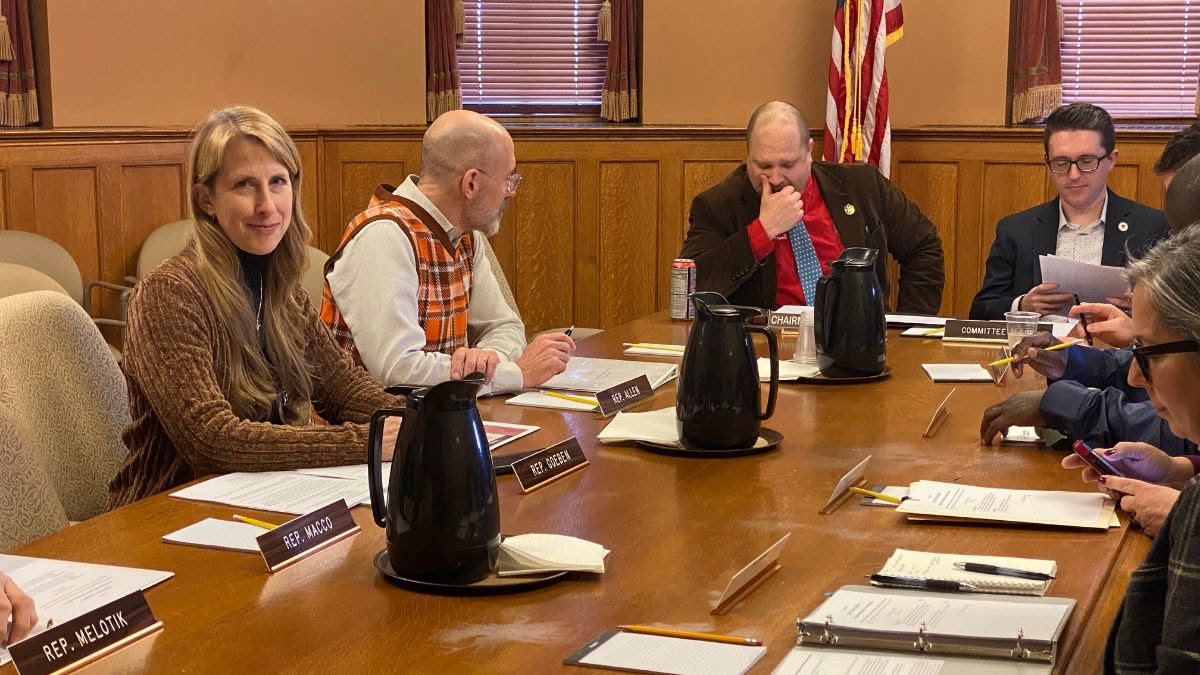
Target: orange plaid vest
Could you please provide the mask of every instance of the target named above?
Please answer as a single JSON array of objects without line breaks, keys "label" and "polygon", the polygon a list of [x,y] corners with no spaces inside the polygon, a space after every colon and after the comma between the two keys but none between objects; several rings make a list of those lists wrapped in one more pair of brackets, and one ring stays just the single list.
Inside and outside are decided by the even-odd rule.
[{"label": "orange plaid vest", "polygon": [[363,365],[352,334],[334,300],[328,281],[328,276],[348,243],[369,223],[379,220],[390,220],[407,235],[413,247],[417,266],[418,284],[417,302],[418,322],[424,330],[426,341],[422,351],[451,354],[456,348],[466,345],[468,301],[474,262],[474,248],[472,235],[468,233],[459,240],[457,247],[453,247],[446,232],[419,204],[394,194],[393,186],[379,185],[367,209],[354,217],[348,225],[338,248],[325,265],[325,280],[320,316],[340,347],[349,353],[358,364]]}]

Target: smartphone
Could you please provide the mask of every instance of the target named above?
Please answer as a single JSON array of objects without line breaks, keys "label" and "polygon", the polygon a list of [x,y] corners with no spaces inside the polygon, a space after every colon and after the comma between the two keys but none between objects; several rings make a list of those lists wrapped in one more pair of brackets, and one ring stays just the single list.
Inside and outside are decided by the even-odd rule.
[{"label": "smartphone", "polygon": [[1120,477],[1125,477],[1122,472],[1116,469],[1114,465],[1092,450],[1093,449],[1081,440],[1077,440],[1073,445],[1074,452],[1101,475],[1114,475]]}]

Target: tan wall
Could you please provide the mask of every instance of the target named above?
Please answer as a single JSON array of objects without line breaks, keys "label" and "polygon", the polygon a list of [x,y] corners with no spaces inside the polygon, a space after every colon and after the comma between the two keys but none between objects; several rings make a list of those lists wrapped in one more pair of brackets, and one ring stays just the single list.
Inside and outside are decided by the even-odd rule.
[{"label": "tan wall", "polygon": [[254,104],[288,124],[409,124],[425,122],[424,83],[423,3],[419,0],[339,0],[335,3],[306,0],[123,0],[114,3],[91,0],[50,0],[47,4],[54,126],[192,126],[210,109],[231,102]]},{"label": "tan wall", "polygon": [[[332,6],[315,0],[209,0],[203,2],[47,0],[49,57],[53,85],[52,116],[54,126],[191,126],[212,108],[231,101],[258,105],[289,125],[424,124],[423,3],[419,0],[343,0]],[[833,0],[757,0],[748,3],[645,0],[644,12],[643,120],[647,124],[713,124],[740,128],[757,103],[779,97],[797,104],[817,127],[824,118],[826,77],[832,28]],[[1008,24],[1008,0],[922,0],[905,4],[906,36],[889,50],[887,59],[892,87],[892,121],[895,128],[934,124],[1003,124]]]}]

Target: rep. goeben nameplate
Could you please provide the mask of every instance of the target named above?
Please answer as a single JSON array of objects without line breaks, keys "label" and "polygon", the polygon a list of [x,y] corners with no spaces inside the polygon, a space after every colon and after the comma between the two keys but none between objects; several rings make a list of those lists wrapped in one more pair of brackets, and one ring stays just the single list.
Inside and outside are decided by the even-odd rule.
[{"label": "rep. goeben nameplate", "polygon": [[512,468],[523,494],[531,492],[588,465],[588,461],[576,438],[572,437],[552,446],[535,452],[514,462]]},{"label": "rep. goeben nameplate", "polygon": [[141,591],[137,591],[10,646],[9,652],[20,675],[45,675],[79,668],[161,628],[162,624],[151,611]]},{"label": "rep. goeben nameplate", "polygon": [[287,522],[255,538],[268,569],[273,573],[330,545],[357,533],[360,529],[355,522],[344,499],[340,499],[335,502]]},{"label": "rep. goeben nameplate", "polygon": [[654,392],[647,376],[644,374],[632,380],[599,392],[596,395],[602,417],[609,417],[617,412],[641,403],[653,397]]}]

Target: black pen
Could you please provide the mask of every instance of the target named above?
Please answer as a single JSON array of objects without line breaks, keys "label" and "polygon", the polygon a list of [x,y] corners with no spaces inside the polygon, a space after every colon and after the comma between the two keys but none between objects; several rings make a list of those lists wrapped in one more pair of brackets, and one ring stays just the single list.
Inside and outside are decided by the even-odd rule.
[{"label": "black pen", "polygon": [[988,564],[967,562],[955,562],[954,567],[966,571],[987,574],[1022,578],[1034,580],[1047,581],[1055,579],[1054,575],[1038,572],[992,565]]},{"label": "black pen", "polygon": [[[1086,313],[1080,313],[1079,316],[1082,327],[1085,334],[1086,341],[1089,346],[1094,346],[1093,338],[1089,330],[1087,315]],[[1075,300],[1075,307],[1081,304],[1080,298],[1077,294],[1073,294],[1074,302]]]},{"label": "black pen", "polygon": [[949,580],[945,580],[894,576],[878,574],[873,574],[868,577],[874,585],[882,585],[952,591],[977,591],[977,587],[969,583]]},{"label": "black pen", "polygon": [[571,336],[574,328],[574,325],[571,326],[565,330],[565,335],[569,337]]}]

